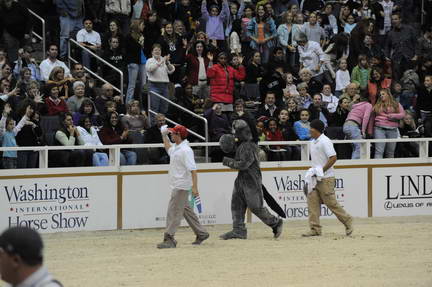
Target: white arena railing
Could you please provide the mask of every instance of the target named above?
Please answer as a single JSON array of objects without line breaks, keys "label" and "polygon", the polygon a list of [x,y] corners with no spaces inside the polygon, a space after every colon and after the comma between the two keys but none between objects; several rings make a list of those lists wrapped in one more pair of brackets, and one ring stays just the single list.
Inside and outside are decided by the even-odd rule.
[{"label": "white arena railing", "polygon": [[[25,147],[0,147],[0,151],[39,151],[39,169],[55,169],[48,167],[48,159],[49,151],[60,150],[92,149],[107,150],[109,155],[109,166],[89,167],[92,168],[98,168],[98,171],[106,171],[120,170],[120,149],[162,148],[164,144],[160,144],[137,144],[115,145],[93,146],[47,146]],[[397,139],[373,139],[363,140],[333,140],[333,144],[345,144],[360,143],[361,155],[359,160],[343,160],[346,161],[373,161],[370,163],[376,163],[395,160],[393,159],[371,159],[371,155],[370,151],[373,143],[386,142],[384,143],[397,142],[413,142],[418,144],[419,150],[419,156],[416,158],[410,157],[409,162],[429,162],[432,158],[428,156],[429,152],[429,143],[432,142],[432,138],[401,138]],[[273,141],[269,142],[259,142],[259,146],[274,146],[276,145],[301,146],[301,161],[289,161],[289,163],[296,163],[300,162],[304,163],[309,162],[310,156],[310,152],[309,147],[310,141]],[[220,144],[216,142],[189,143],[192,148],[207,147],[216,147]],[[86,167],[71,167],[66,169],[77,171]],[[0,174],[9,172],[7,170],[0,170]],[[207,157],[205,162],[209,162]]]}]

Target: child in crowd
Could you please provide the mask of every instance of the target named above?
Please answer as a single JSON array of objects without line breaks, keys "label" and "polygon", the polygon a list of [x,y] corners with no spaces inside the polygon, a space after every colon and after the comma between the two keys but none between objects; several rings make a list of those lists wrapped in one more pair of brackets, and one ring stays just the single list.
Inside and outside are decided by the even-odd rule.
[{"label": "child in crowd", "polygon": [[290,119],[290,114],[288,110],[286,109],[282,109],[279,114],[278,119],[278,125],[282,133],[284,140],[289,141],[293,141],[298,140],[298,138],[294,131],[292,127],[292,123]]},{"label": "child in crowd", "polygon": [[401,98],[402,90],[402,86],[399,82],[395,81],[393,81],[391,85],[391,91],[394,98],[397,102],[400,102]]},{"label": "child in crowd", "polygon": [[290,126],[293,126],[295,121],[299,120],[299,108],[297,103],[295,99],[291,98],[288,102],[285,108],[286,108],[289,113],[289,118]]},{"label": "child in crowd", "polygon": [[[265,132],[266,140],[267,141],[284,141],[284,140],[281,129],[279,128],[277,120],[274,118],[272,118],[268,120],[268,127]],[[271,149],[281,149],[281,147],[279,146],[271,146]]]},{"label": "child in crowd", "polygon": [[348,66],[346,58],[341,58],[338,64],[339,68],[336,73],[336,80],[335,95],[338,99],[342,95],[345,88],[349,85],[351,81],[349,72],[347,68]]},{"label": "child in crowd", "polygon": [[202,18],[206,24],[206,33],[210,40],[217,40],[221,41],[225,39],[224,26],[230,14],[229,5],[227,0],[223,0],[222,5],[222,11],[219,12],[219,6],[213,3],[210,7],[210,11],[208,11],[207,6],[207,0],[203,0],[201,6]]},{"label": "child in crowd", "polygon": [[[15,127],[15,122],[11,116],[10,118],[10,114],[12,110],[9,104],[7,103],[4,108],[1,120],[0,121],[0,137],[2,141],[2,147],[17,147],[16,139],[15,138],[18,133],[23,127],[24,125],[29,123],[32,124],[27,116],[27,114],[32,114],[34,110],[30,107],[27,108],[26,113],[22,118],[19,123]],[[17,169],[17,151],[3,151],[3,169]],[[31,113],[30,113],[29,109],[31,109]]]},{"label": "child in crowd", "polygon": [[264,141],[266,140],[266,136],[264,130],[265,132],[265,124],[263,120],[258,120],[256,126],[258,137],[259,141]]},{"label": "child in crowd", "polygon": [[[261,142],[265,141],[266,139],[265,128],[265,124],[264,120],[258,120],[256,126],[258,136],[258,140]],[[267,155],[262,146],[259,146],[258,154],[259,156],[260,161],[266,161],[267,159]]]},{"label": "child in crowd", "polygon": [[345,22],[344,25],[344,32],[350,34],[351,34],[351,32],[356,26],[355,18],[351,13],[347,18],[346,24]]},{"label": "child in crowd", "polygon": [[299,94],[299,93],[295,84],[294,83],[294,78],[292,74],[293,73],[286,73],[285,76],[286,83],[286,87],[284,90],[283,88],[284,98],[286,94],[288,94],[293,97],[297,97]]},{"label": "child in crowd", "polygon": [[368,82],[370,78],[370,74],[371,70],[368,63],[367,56],[362,54],[358,56],[358,65],[354,67],[351,76],[351,81],[357,83],[359,86],[361,90],[365,90],[367,88]]},{"label": "child in crowd", "polygon": [[[266,141],[284,141],[284,138],[281,130],[279,126],[278,125],[278,120],[274,118],[272,118],[268,120],[268,127],[266,131],[265,130],[266,137]],[[288,160],[290,156],[285,148],[279,145],[271,145],[273,146],[269,146],[268,157],[269,155],[269,161],[279,161]]]},{"label": "child in crowd", "polygon": [[303,108],[300,112],[300,120],[295,122],[294,124],[294,128],[295,132],[300,140],[310,140],[311,136],[310,135],[310,121],[309,123],[310,114],[309,110]]}]

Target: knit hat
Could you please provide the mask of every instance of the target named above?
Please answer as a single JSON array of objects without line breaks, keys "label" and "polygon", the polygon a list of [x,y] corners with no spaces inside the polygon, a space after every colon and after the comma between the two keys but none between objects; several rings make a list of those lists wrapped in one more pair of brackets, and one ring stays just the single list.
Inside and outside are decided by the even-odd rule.
[{"label": "knit hat", "polygon": [[323,122],[321,120],[317,119],[313,120],[312,120],[310,124],[310,128],[312,129],[312,128],[316,130],[321,133],[325,132],[324,131],[325,126]]},{"label": "knit hat", "polygon": [[23,261],[27,264],[31,266],[37,265],[42,263],[43,259],[42,251],[43,249],[43,243],[41,237],[38,232],[30,228],[24,227],[13,227],[4,231],[0,236],[0,247],[7,253],[11,255],[19,255]]}]

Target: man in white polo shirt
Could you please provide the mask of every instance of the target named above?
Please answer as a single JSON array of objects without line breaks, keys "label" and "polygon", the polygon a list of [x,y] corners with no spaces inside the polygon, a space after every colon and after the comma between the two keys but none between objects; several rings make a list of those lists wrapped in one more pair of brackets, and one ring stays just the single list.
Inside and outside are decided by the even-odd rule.
[{"label": "man in white polo shirt", "polygon": [[311,154],[312,167],[317,170],[322,169],[323,174],[322,179],[318,181],[314,189],[307,195],[307,199],[309,212],[309,221],[310,231],[303,235],[304,237],[317,236],[321,236],[321,227],[319,218],[321,210],[321,203],[324,203],[336,216],[345,226],[347,236],[351,235],[353,231],[352,222],[352,218],[342,207],[336,200],[334,188],[335,184],[334,165],[337,159],[333,144],[329,138],[323,134],[324,128],[324,124],[321,120],[317,119],[310,122],[310,134],[313,139],[310,146]]},{"label": "man in white polo shirt", "polygon": [[[175,248],[177,243],[174,237],[176,231],[180,224],[182,218],[184,217],[196,235],[196,239],[192,244],[196,245],[200,244],[209,237],[208,233],[200,223],[197,216],[189,204],[188,199],[189,191],[192,187],[192,195],[196,197],[199,195],[197,187],[197,170],[193,152],[186,139],[188,132],[183,125],[177,125],[173,128],[167,129],[165,125],[161,130],[164,146],[170,158],[169,176],[170,184],[172,191],[171,198],[168,206],[166,230],[164,236],[164,241],[156,246],[160,249],[169,248]],[[174,144],[171,143],[168,134],[170,134]]]}]

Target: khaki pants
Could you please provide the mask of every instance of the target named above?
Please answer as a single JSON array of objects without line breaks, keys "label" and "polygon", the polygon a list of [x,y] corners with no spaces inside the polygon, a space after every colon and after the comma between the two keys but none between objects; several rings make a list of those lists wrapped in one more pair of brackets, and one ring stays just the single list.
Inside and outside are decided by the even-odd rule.
[{"label": "khaki pants", "polygon": [[203,226],[200,223],[197,216],[193,210],[190,206],[188,202],[188,197],[189,191],[185,190],[174,189],[172,192],[170,201],[168,207],[167,216],[167,220],[166,233],[172,236],[176,233],[177,229],[180,225],[182,218],[184,217],[193,231],[197,236],[207,234],[207,232]]},{"label": "khaki pants", "polygon": [[321,203],[324,203],[335,215],[344,225],[348,224],[352,221],[352,217],[343,209],[337,201],[335,195],[334,189],[335,183],[335,177],[325,178],[318,182],[315,188],[312,192],[308,194],[307,198],[309,213],[309,223],[311,230],[321,233],[321,228],[320,221]]}]

